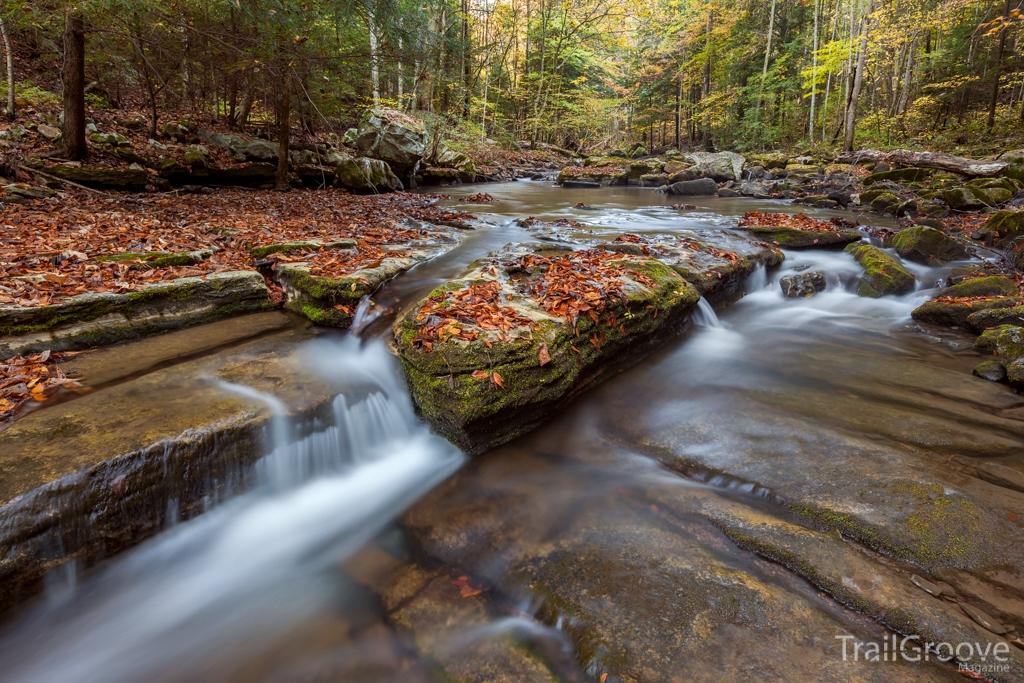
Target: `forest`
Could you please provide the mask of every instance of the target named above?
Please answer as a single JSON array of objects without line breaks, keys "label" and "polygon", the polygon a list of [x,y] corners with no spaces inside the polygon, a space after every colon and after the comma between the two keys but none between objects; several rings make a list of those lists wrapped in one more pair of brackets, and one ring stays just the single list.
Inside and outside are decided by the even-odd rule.
[{"label": "forest", "polygon": [[[427,117],[433,124],[469,137],[489,137],[504,145],[540,141],[583,152],[633,145],[738,150],[907,147],[976,153],[1007,149],[1024,128],[1024,16],[1015,0],[776,0],[761,2],[734,0],[487,0],[483,2],[440,0],[234,0],[153,2],[145,0],[96,0],[71,3],[42,2],[3,4],[6,115],[68,97],[98,108],[144,112],[151,138],[166,120],[185,115],[214,119],[233,129],[276,127],[282,116],[294,119],[307,134],[343,133],[369,104],[383,104]],[[83,135],[64,141],[71,158],[84,152]]]}]

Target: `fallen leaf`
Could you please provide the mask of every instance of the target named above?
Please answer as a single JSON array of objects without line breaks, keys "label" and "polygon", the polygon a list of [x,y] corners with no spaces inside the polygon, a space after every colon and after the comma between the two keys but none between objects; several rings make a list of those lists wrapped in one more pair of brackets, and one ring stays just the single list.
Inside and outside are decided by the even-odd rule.
[{"label": "fallen leaf", "polygon": [[503,379],[499,373],[493,372],[491,375],[491,379],[492,383],[499,387],[503,389],[504,387]]},{"label": "fallen leaf", "polygon": [[482,585],[475,582],[468,576],[463,575],[451,583],[459,588],[461,597],[466,598],[475,596],[481,594],[484,588]]},{"label": "fallen leaf", "polygon": [[489,377],[489,373],[485,371],[481,370],[475,370],[471,376],[477,379],[486,379]]},{"label": "fallen leaf", "polygon": [[542,367],[552,361],[546,344],[543,344],[540,348],[538,353],[539,363]]}]

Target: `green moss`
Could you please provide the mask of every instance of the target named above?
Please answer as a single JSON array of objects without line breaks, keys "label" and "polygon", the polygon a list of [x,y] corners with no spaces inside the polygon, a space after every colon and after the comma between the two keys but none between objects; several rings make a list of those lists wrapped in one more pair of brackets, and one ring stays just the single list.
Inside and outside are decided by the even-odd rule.
[{"label": "green moss", "polygon": [[852,244],[845,248],[864,269],[864,274],[860,280],[857,292],[859,296],[877,298],[888,294],[901,295],[913,291],[915,284],[915,278],[893,258],[880,249],[871,245],[861,244]]},{"label": "green moss", "polygon": [[782,248],[791,249],[841,247],[851,243],[860,241],[863,237],[857,230],[818,231],[810,231],[787,227],[769,226],[747,226],[742,229],[755,235],[760,239],[773,242]]},{"label": "green moss", "polygon": [[293,242],[274,244],[251,248],[250,253],[255,260],[263,259],[272,254],[284,252],[292,250],[308,249],[317,250],[321,249],[321,243],[317,241],[298,241]]},{"label": "green moss", "polygon": [[968,279],[944,289],[940,292],[940,296],[957,297],[1010,296],[1016,296],[1020,293],[1014,281],[1006,277],[1000,276],[987,276]]},{"label": "green moss", "polygon": [[[1007,309],[1019,307],[1024,300],[1019,297],[997,297],[989,299],[969,302],[950,302],[928,301],[912,311],[911,315],[914,320],[926,323],[947,326],[966,327],[969,323],[969,318],[984,311],[991,309]],[[983,324],[983,328],[989,326],[986,320],[979,320],[979,324]],[[971,322],[971,327],[977,329],[976,325]],[[990,324],[998,324],[998,322],[991,322]]]}]

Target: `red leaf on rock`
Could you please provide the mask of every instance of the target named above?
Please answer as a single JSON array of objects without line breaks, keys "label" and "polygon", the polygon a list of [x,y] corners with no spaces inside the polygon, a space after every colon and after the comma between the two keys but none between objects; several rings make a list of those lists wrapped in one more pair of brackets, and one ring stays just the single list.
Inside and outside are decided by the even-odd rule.
[{"label": "red leaf on rock", "polygon": [[551,358],[546,343],[540,347],[538,355],[539,363],[542,367],[550,362]]}]

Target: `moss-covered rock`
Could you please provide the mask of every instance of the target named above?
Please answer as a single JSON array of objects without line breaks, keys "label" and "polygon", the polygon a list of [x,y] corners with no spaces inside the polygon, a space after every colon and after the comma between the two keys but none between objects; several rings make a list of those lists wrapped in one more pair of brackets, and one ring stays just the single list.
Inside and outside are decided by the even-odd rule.
[{"label": "moss-covered rock", "polygon": [[402,183],[385,161],[364,157],[352,157],[345,155],[338,155],[335,178],[334,182],[336,186],[344,187],[353,191],[363,193],[394,191],[403,188]]},{"label": "moss-covered rock", "polygon": [[851,244],[845,248],[864,269],[864,274],[860,279],[857,292],[859,296],[876,298],[886,295],[901,295],[913,291],[916,279],[896,260],[877,247],[865,244]]},{"label": "moss-covered rock", "polygon": [[869,204],[872,209],[884,213],[895,213],[896,208],[901,204],[901,200],[894,194],[889,192],[882,192],[872,199]]},{"label": "moss-covered rock", "polygon": [[947,189],[941,192],[941,197],[951,209],[962,211],[969,211],[984,208],[987,204],[976,197],[970,188],[964,187]]},{"label": "moss-covered rock", "polygon": [[983,227],[997,236],[997,247],[1004,248],[1016,243],[1024,233],[1024,211],[1013,211],[1006,210],[994,212]]},{"label": "moss-covered rock", "polygon": [[86,293],[48,306],[34,307],[0,306],[0,353],[3,357],[46,349],[67,350],[90,348],[211,321],[245,312],[257,311],[272,307],[262,275],[252,271],[233,271],[161,282],[144,289],[123,294],[107,293]]},{"label": "moss-covered rock", "polygon": [[898,232],[886,241],[886,246],[892,246],[902,258],[928,265],[941,265],[948,261],[966,258],[968,254],[966,247],[940,230],[930,227],[916,225]]},{"label": "moss-covered rock", "polygon": [[1019,296],[1019,289],[1012,279],[1002,276],[985,276],[967,279],[945,288],[939,292],[939,296],[959,298],[974,297],[1009,296]]},{"label": "moss-covered rock", "polygon": [[[1020,306],[1024,301],[1018,297],[994,297],[989,299],[973,300],[928,301],[912,311],[911,315],[914,320],[925,323],[945,326],[962,327],[968,326],[970,317],[981,312],[986,312],[990,309],[1004,309]],[[972,323],[970,328],[977,329],[977,325]]]},{"label": "moss-covered rock", "polygon": [[100,189],[129,190],[138,190],[144,188],[148,181],[146,170],[98,168],[54,166],[44,169],[49,174],[88,187]]},{"label": "moss-covered rock", "polygon": [[761,239],[772,243],[785,249],[820,248],[838,248],[862,240],[862,235],[858,230],[845,229],[814,231],[782,226],[745,226],[740,229],[751,233]]},{"label": "moss-covered rock", "polygon": [[922,168],[905,168],[882,172],[873,173],[863,180],[864,185],[870,185],[878,181],[887,180],[901,183],[922,181],[934,174],[934,170]]},{"label": "moss-covered rock", "polygon": [[998,360],[987,360],[983,361],[973,368],[973,374],[984,379],[997,382],[1006,378],[1006,370]]},{"label": "moss-covered rock", "polygon": [[[700,294],[670,267],[649,258],[591,250],[540,261],[529,247],[512,247],[472,265],[461,278],[443,285],[394,324],[395,341],[416,406],[435,429],[468,453],[478,454],[533,429],[584,389],[633,364],[684,327]],[[593,257],[618,270],[617,280],[622,296],[607,297],[600,316],[593,311],[598,301],[580,299],[575,305],[583,308],[572,324],[565,316],[551,314],[537,297],[544,290],[544,274],[564,268],[576,269]],[[489,292],[487,301],[506,318],[517,321],[512,329],[484,320],[451,319],[445,322],[452,334],[427,346],[418,339],[422,326],[438,324],[440,312],[469,296],[478,298]]]},{"label": "moss-covered rock", "polygon": [[206,249],[184,252],[155,251],[151,252],[121,252],[114,254],[102,255],[95,257],[98,262],[117,262],[126,261],[137,262],[136,266],[140,268],[159,268],[194,265],[206,260],[213,254],[212,250]]},{"label": "moss-covered rock", "polygon": [[1013,297],[1006,300],[1002,299],[995,299],[999,301],[1009,301],[1006,305],[988,307],[971,313],[966,319],[966,324],[974,331],[980,333],[995,327],[1006,325],[1024,326],[1024,298]]}]

